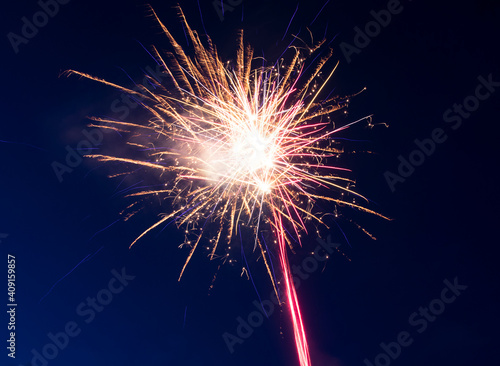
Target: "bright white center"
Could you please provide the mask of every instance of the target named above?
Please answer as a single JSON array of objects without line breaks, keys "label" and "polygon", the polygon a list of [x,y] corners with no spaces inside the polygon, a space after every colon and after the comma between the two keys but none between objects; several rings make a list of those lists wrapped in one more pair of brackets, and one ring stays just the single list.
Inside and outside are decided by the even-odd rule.
[{"label": "bright white center", "polygon": [[259,190],[262,192],[267,193],[271,192],[271,185],[269,183],[260,181],[258,184]]},{"label": "bright white center", "polygon": [[213,180],[221,180],[231,184],[247,184],[256,188],[262,193],[268,193],[272,191],[273,185],[272,179],[274,166],[274,159],[275,151],[272,138],[261,132],[259,127],[254,118],[249,118],[249,124],[245,126],[236,127],[226,134],[226,139],[216,140],[214,144],[209,144],[205,145],[205,150],[207,166],[206,175]]},{"label": "bright white center", "polygon": [[238,160],[239,168],[247,172],[253,173],[259,170],[269,168],[273,166],[272,159],[270,155],[269,143],[266,138],[262,137],[258,133],[250,131],[243,134],[234,144],[233,148],[234,158]]}]

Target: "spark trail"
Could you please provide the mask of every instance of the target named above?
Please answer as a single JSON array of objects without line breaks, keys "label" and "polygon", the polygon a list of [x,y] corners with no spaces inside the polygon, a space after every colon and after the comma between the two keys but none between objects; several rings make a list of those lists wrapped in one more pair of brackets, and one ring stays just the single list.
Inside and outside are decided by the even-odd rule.
[{"label": "spark trail", "polygon": [[[194,52],[186,53],[153,11],[151,12],[171,44],[171,51],[162,53],[152,46],[152,54],[169,80],[161,84],[153,78],[148,78],[154,89],[139,84],[139,89],[132,90],[82,72],[71,70],[65,72],[100,82],[128,93],[141,101],[152,118],[143,122],[129,122],[92,118],[100,127],[115,130],[128,135],[128,146],[137,150],[124,156],[97,154],[87,156],[102,162],[120,163],[124,171],[118,174],[147,174],[158,178],[161,188],[145,188],[125,196],[135,199],[124,214],[127,220],[139,211],[145,199],[161,197],[169,211],[139,235],[130,246],[153,230],[173,222],[186,232],[183,245],[189,247],[189,252],[180,272],[179,281],[195,253],[201,245],[209,249],[208,258],[229,261],[231,243],[243,229],[252,235],[247,244],[260,251],[274,289],[278,295],[278,286],[284,286],[282,302],[288,306],[293,327],[297,351],[301,366],[310,365],[309,351],[298,299],[293,283],[288,258],[288,253],[312,223],[327,226],[316,204],[321,200],[384,217],[376,212],[346,197],[365,198],[348,187],[353,181],[345,176],[348,169],[329,165],[328,161],[342,153],[333,136],[353,123],[335,129],[330,114],[347,107],[349,97],[335,97],[320,101],[320,95],[334,73],[336,66],[324,74],[324,70],[333,53],[328,52],[315,63],[305,66],[310,55],[318,55],[325,40],[308,47],[289,47],[290,59],[286,64],[282,58],[272,66],[262,66],[262,59],[254,57],[253,48],[243,43],[243,31],[239,31],[234,62],[223,62],[210,38],[202,42],[197,32],[190,27],[181,9],[177,7],[177,12]],[[282,282],[272,276],[272,266],[259,237],[259,232],[272,232],[274,249],[278,253]]]}]

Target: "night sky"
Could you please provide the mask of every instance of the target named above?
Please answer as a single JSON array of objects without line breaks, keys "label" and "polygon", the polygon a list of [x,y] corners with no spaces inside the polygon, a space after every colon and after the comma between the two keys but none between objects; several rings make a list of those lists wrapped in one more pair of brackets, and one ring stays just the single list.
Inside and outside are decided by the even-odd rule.
[{"label": "night sky", "polygon": [[[226,0],[223,15],[219,1],[189,0],[180,2],[191,26],[203,34],[205,28],[225,60],[234,58],[237,29],[244,28],[245,40],[269,61],[279,58],[296,33],[305,40],[326,38],[335,55],[328,68],[341,61],[326,89],[343,96],[368,89],[351,100],[347,116],[331,115],[341,125],[373,114],[373,129],[362,123],[342,133],[347,153],[338,163],[351,169],[357,191],[369,198],[371,207],[394,220],[388,221],[344,207],[336,224],[322,234],[325,240],[340,244],[325,263],[307,260],[320,243],[312,230],[290,261],[301,268],[299,294],[314,366],[411,365],[490,365],[499,363],[498,266],[498,127],[500,110],[499,3],[493,0],[430,3],[421,1],[303,1],[298,3],[281,1]],[[92,136],[89,115],[128,120],[148,116],[143,109],[123,103],[122,92],[88,80],[59,75],[67,69],[80,70],[130,88],[142,82],[144,73],[155,69],[155,62],[142,46],[169,49],[168,41],[148,12],[145,1],[47,1],[23,0],[4,3],[1,10],[2,89],[0,135],[0,265],[2,293],[0,312],[1,365],[68,365],[77,366],[208,365],[298,365],[287,309],[275,307],[267,320],[258,315],[258,296],[252,282],[240,276],[242,257],[235,252],[236,264],[219,267],[220,261],[209,261],[202,250],[195,255],[180,283],[177,279],[188,251],[178,248],[184,234],[173,226],[154,232],[129,250],[128,245],[168,207],[152,204],[133,220],[123,223],[119,214],[125,205],[120,180],[108,179],[106,166],[88,159],[75,160],[72,169],[58,177],[53,168],[55,161],[64,165],[69,151],[75,151]],[[16,256],[16,337],[15,359],[8,357],[7,255]],[[170,0],[149,2],[180,44],[190,50]],[[272,287],[257,255],[247,251],[256,288],[262,300],[268,300]],[[251,330],[240,327],[241,321],[262,323]],[[92,306],[89,302],[99,294],[104,304]],[[229,348],[223,335],[236,337]],[[373,241],[358,225],[377,238]],[[26,21],[40,24],[34,30]]]}]

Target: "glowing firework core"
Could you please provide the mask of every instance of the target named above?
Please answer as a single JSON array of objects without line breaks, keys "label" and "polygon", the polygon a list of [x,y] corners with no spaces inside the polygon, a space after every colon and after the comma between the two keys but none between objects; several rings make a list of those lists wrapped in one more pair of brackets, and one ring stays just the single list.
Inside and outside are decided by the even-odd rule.
[{"label": "glowing firework core", "polygon": [[281,80],[278,75],[273,76],[271,71],[262,71],[253,75],[253,81],[246,90],[234,73],[226,70],[226,75],[231,96],[230,104],[217,97],[208,99],[203,101],[205,105],[211,108],[211,118],[212,122],[199,139],[194,139],[193,142],[204,145],[204,153],[201,158],[205,163],[206,169],[205,176],[208,181],[214,180],[226,188],[233,187],[240,191],[243,184],[257,195],[269,193],[280,185],[288,185],[295,181],[291,178],[295,172],[300,173],[288,162],[290,152],[309,145],[311,141],[302,141],[303,145],[299,147],[301,141],[295,137],[301,135],[293,121],[304,106],[301,100],[291,107],[284,107],[294,90],[283,91],[279,84]]},{"label": "glowing firework core", "polygon": [[[160,173],[163,189],[148,188],[127,195],[137,200],[128,207],[133,213],[126,215],[127,220],[137,212],[134,207],[146,197],[163,197],[171,201],[170,211],[143,232],[131,245],[155,228],[173,222],[186,228],[185,245],[191,249],[181,272],[179,280],[204,235],[205,224],[217,225],[217,234],[209,240],[210,259],[228,259],[232,241],[242,223],[254,230],[254,249],[259,248],[274,289],[279,299],[284,301],[290,309],[298,355],[302,366],[310,365],[309,352],[299,305],[286,253],[294,240],[300,242],[300,232],[307,232],[306,221],[324,225],[323,216],[317,209],[316,201],[327,201],[382,216],[377,213],[342,197],[344,193],[364,198],[349,188],[351,180],[333,172],[347,169],[327,165],[326,160],[342,152],[332,146],[332,135],[350,125],[335,129],[328,115],[347,106],[347,98],[335,97],[318,101],[318,97],[335,70],[317,84],[322,68],[331,57],[332,52],[320,59],[309,75],[303,75],[304,59],[298,47],[293,47],[295,53],[287,67],[282,63],[269,67],[252,68],[253,48],[243,46],[243,32],[239,32],[239,43],[234,68],[221,61],[211,40],[207,37],[208,48],[203,45],[197,33],[190,28],[181,9],[177,8],[185,30],[194,48],[194,56],[188,56],[153,12],[174,50],[167,53],[168,65],[153,46],[153,54],[168,76],[170,84],[167,88],[152,78],[148,81],[156,86],[154,92],[144,86],[135,91],[77,71],[68,72],[101,82],[141,98],[143,105],[153,116],[147,123],[134,123],[95,118],[103,127],[130,134],[128,145],[138,147],[147,157],[140,159],[102,155],[89,155],[101,161],[111,161],[134,167],[124,173],[151,171]],[[277,253],[284,285],[284,299],[279,297],[269,252]],[[259,238],[261,221],[268,232],[273,233],[275,246],[267,250]],[[324,40],[306,50],[312,55],[323,44]],[[222,255],[215,254],[221,246],[227,252]]]},{"label": "glowing firework core", "polygon": [[207,179],[217,176],[220,182],[226,180],[231,181],[235,180],[250,186],[258,187],[262,192],[269,192],[273,183],[268,179],[273,175],[274,159],[273,153],[274,148],[272,139],[259,132],[253,124],[237,131],[231,131],[226,137],[230,140],[219,145],[213,143],[205,142],[210,154],[207,158]]},{"label": "glowing firework core", "polygon": [[240,158],[242,161],[242,166],[246,168],[248,172],[255,172],[261,169],[269,168],[273,166],[272,156],[270,156],[270,143],[267,138],[259,135],[258,132],[252,131],[244,131],[240,139],[239,139],[234,143],[233,152],[236,158]]}]

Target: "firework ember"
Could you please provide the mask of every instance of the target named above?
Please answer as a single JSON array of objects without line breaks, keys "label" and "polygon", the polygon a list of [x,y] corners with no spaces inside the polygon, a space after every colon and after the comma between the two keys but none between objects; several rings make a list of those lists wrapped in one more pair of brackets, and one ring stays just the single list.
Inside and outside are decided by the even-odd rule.
[{"label": "firework ember", "polygon": [[[128,195],[135,200],[129,207],[139,206],[146,197],[162,197],[169,211],[138,236],[131,246],[154,229],[173,222],[187,232],[184,246],[191,248],[180,273],[179,280],[199,246],[208,247],[210,260],[231,260],[227,249],[244,229],[251,248],[260,251],[275,291],[284,295],[279,299],[289,308],[299,360],[302,366],[311,365],[303,321],[288,261],[288,253],[310,225],[326,225],[316,203],[329,200],[333,205],[343,205],[383,217],[379,214],[353,201],[353,197],[364,198],[349,188],[352,181],[344,175],[347,170],[327,164],[342,151],[334,144],[334,134],[353,123],[336,129],[329,115],[347,106],[348,98],[335,97],[319,100],[336,67],[324,73],[323,69],[332,56],[331,50],[314,64],[306,66],[308,56],[321,52],[322,41],[309,47],[289,48],[289,62],[279,61],[272,66],[262,66],[262,58],[255,58],[251,47],[244,44],[243,31],[239,31],[235,60],[231,62],[222,62],[210,38],[206,35],[203,42],[197,32],[190,28],[181,9],[176,8],[183,26],[192,44],[193,52],[187,54],[151,9],[152,14],[161,26],[172,47],[172,52],[161,53],[153,46],[152,55],[162,67],[168,81],[163,84],[153,78],[148,79],[154,88],[139,85],[139,90],[131,90],[87,74],[71,70],[66,74],[75,74],[115,87],[138,98],[152,117],[144,122],[130,122],[93,118],[100,127],[118,131],[128,136],[127,144],[141,153],[141,159],[132,154],[124,156],[88,155],[98,161],[122,163],[123,174],[158,174],[162,188],[148,188]],[[269,250],[278,253],[281,272],[277,280],[272,274]],[[272,233],[274,247],[266,245],[259,237],[261,232]]]}]

